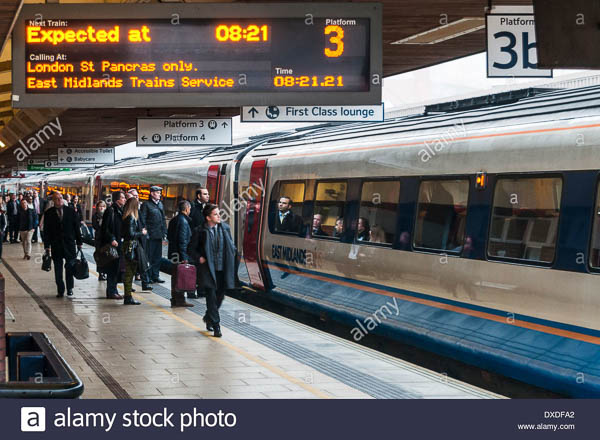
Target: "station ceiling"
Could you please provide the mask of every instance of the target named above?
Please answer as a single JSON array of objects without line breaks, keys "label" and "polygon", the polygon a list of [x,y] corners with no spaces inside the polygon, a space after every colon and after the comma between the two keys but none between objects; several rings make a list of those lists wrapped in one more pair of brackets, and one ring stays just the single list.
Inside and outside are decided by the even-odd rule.
[{"label": "station ceiling", "polygon": [[[164,117],[174,116],[185,117],[235,116],[240,113],[238,108],[104,109],[61,109],[53,108],[16,110],[11,107],[11,47],[10,34],[13,21],[23,3],[44,3],[44,0],[0,0],[0,40],[3,44],[0,56],[0,139],[6,146],[0,149],[0,172],[17,164],[14,149],[19,143],[51,120],[59,116],[63,132],[62,136],[47,142],[30,157],[50,158],[58,147],[68,146],[79,147],[92,147],[115,146],[135,140],[136,118],[141,116]],[[484,16],[489,7],[497,5],[498,1],[486,0],[378,0],[383,6],[383,64],[384,76],[390,76],[437,64],[485,51],[485,39]],[[140,3],[140,8],[149,1],[52,0],[46,3]],[[533,0],[502,0],[501,5],[531,5]],[[232,3],[236,0],[185,0],[181,3],[206,3],[213,2]],[[279,3],[283,0],[250,0],[243,3]],[[163,3],[174,3],[178,0],[164,0]],[[348,2],[345,0],[329,0],[333,2]]]}]

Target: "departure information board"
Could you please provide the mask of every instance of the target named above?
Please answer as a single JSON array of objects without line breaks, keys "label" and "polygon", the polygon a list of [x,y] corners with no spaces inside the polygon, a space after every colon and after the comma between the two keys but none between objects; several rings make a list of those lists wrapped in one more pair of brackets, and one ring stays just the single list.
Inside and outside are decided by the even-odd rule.
[{"label": "departure information board", "polygon": [[211,106],[381,103],[381,10],[378,4],[247,4],[180,5],[87,5],[83,8],[72,5],[24,5],[13,34],[13,107]]}]

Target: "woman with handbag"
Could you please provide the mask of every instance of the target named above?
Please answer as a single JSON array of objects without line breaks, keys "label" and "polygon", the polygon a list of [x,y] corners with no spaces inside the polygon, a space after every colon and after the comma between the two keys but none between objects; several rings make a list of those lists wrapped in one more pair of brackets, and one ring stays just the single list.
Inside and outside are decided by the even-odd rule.
[{"label": "woman with handbag", "polygon": [[132,297],[132,285],[134,276],[138,269],[138,253],[144,250],[139,248],[139,238],[147,234],[146,228],[140,229],[138,210],[139,212],[139,203],[137,199],[133,197],[126,202],[123,211],[122,237],[123,239],[123,252],[126,265],[124,279],[124,305],[137,305],[141,304]]},{"label": "woman with handbag", "polygon": [[[101,242],[101,228],[104,211],[105,211],[107,207],[105,202],[103,200],[99,200],[96,205],[96,209],[94,214],[92,218],[92,224],[94,231],[94,240],[96,251],[98,253],[102,245]],[[106,273],[98,265],[97,269],[99,273],[98,277],[98,281],[106,281]]]}]

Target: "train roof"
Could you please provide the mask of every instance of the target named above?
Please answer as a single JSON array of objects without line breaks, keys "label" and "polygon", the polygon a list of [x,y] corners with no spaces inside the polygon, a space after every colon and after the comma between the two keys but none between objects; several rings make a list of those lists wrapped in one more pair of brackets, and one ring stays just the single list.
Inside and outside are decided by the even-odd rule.
[{"label": "train roof", "polygon": [[441,108],[451,108],[450,104],[445,106],[438,104],[426,107],[422,114],[389,119],[383,122],[369,123],[327,124],[314,127],[307,127],[303,130],[268,140],[253,151],[254,156],[268,156],[277,154],[284,150],[309,144],[312,151],[327,147],[329,143],[344,141],[351,143],[371,137],[407,137],[417,135],[431,135],[443,133],[452,127],[463,126],[473,129],[493,128],[600,115],[600,85],[585,88],[551,91],[541,91],[516,99],[512,102],[497,104],[493,94],[488,97],[488,105],[462,110],[459,102],[455,102],[457,109],[441,112],[435,111]]}]

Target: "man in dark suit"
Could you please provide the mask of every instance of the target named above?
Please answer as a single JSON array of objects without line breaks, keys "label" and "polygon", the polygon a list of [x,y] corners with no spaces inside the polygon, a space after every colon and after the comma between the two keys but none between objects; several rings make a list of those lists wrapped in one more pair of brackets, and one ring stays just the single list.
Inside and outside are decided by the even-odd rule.
[{"label": "man in dark suit", "polygon": [[[183,200],[178,203],[178,214],[170,220],[169,230],[172,230],[172,236],[169,237],[168,250],[168,258],[173,264],[173,272],[171,276],[171,307],[193,307],[193,305],[185,301],[185,292],[176,291],[177,273],[177,265],[181,263],[188,263],[193,264],[188,253],[188,248],[192,235],[192,230],[190,226],[191,221],[189,216],[191,207],[190,202]],[[188,291],[188,298],[197,298],[196,293]]]},{"label": "man in dark suit", "polygon": [[10,200],[7,204],[6,212],[8,221],[8,228],[10,235],[10,243],[17,243],[17,239],[19,226],[19,203],[15,194],[11,192],[10,196]]},{"label": "man in dark suit", "polygon": [[219,309],[223,301],[226,289],[235,289],[236,249],[232,239],[229,225],[221,222],[218,206],[209,203],[204,209],[205,223],[200,233],[195,236],[196,240],[191,242],[189,248],[192,259],[198,262],[198,284],[206,290],[207,311],[203,319],[209,331],[214,331],[214,337],[221,337]]},{"label": "man in dark suit", "polygon": [[300,218],[295,215],[291,210],[293,202],[290,197],[282,196],[279,200],[275,223],[275,231],[282,232],[293,232],[297,233],[300,232],[302,222]]},{"label": "man in dark suit", "polygon": [[150,281],[154,283],[164,283],[165,281],[159,277],[160,267],[162,256],[162,243],[167,235],[166,219],[162,202],[160,201],[162,188],[158,186],[152,186],[150,189],[150,199],[143,204],[139,212],[140,224],[144,225],[147,229],[148,235],[146,251],[151,267],[149,271]]},{"label": "man in dark suit", "polygon": [[314,214],[313,218],[312,231],[312,236],[328,236],[328,235],[322,228],[322,223],[323,219],[322,214]]},{"label": "man in dark suit", "polygon": [[197,227],[202,225],[204,222],[203,210],[208,203],[209,203],[210,197],[208,189],[201,187],[196,192],[196,199],[193,203],[190,216],[191,220],[191,228],[193,229]]},{"label": "man in dark suit", "polygon": [[58,291],[57,297],[63,297],[65,290],[65,284],[63,280],[63,259],[66,275],[66,287],[68,296],[73,296],[73,291],[74,281],[73,274],[68,263],[72,260],[76,258],[76,251],[75,244],[80,250],[82,246],[82,238],[77,217],[73,209],[64,204],[61,192],[54,192],[52,198],[54,206],[45,213],[44,226],[44,246],[47,252],[51,252],[55,274],[55,279]]}]

